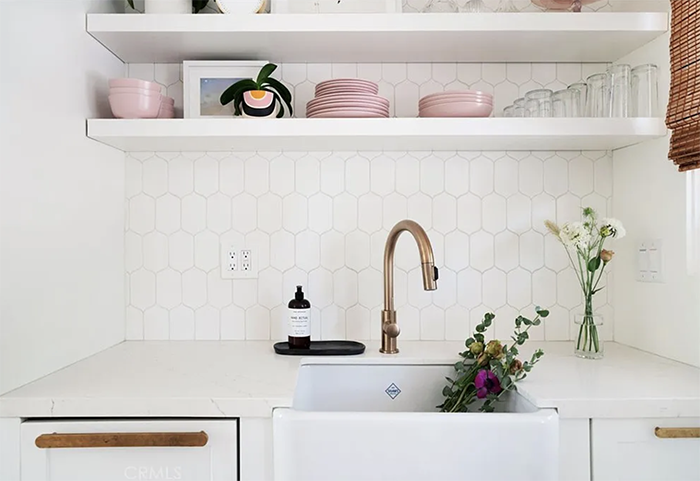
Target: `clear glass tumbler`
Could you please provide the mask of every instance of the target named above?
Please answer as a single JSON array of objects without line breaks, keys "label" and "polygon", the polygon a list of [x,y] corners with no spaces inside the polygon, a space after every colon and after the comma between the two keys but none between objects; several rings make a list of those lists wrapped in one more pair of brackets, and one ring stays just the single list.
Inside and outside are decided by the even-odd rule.
[{"label": "clear glass tumbler", "polygon": [[503,109],[503,117],[514,117],[514,113],[515,107],[514,105],[511,105]]},{"label": "clear glass tumbler", "polygon": [[580,117],[580,113],[579,109],[580,105],[580,93],[578,90],[570,89],[556,91],[552,96],[552,116],[557,118]]},{"label": "clear glass tumbler", "polygon": [[609,95],[608,76],[605,72],[589,76],[586,82],[588,86],[586,108],[586,115],[589,117],[609,117],[610,112],[609,105]]},{"label": "clear glass tumbler", "polygon": [[631,66],[626,64],[610,66],[608,70],[610,93],[610,117],[629,117],[630,105],[631,83]]},{"label": "clear glass tumbler", "polygon": [[460,8],[460,12],[467,13],[483,13],[488,11],[483,1],[484,0],[468,0],[466,4],[465,4]]},{"label": "clear glass tumbler", "polygon": [[525,117],[525,99],[523,98],[519,98],[514,101],[514,117]]},{"label": "clear glass tumbler", "polygon": [[528,112],[530,117],[552,117],[552,97],[553,91],[549,89],[539,89],[528,92],[525,96],[526,106],[526,117]]},{"label": "clear glass tumbler", "polygon": [[659,117],[660,113],[659,109],[658,86],[658,67],[653,64],[645,64],[634,68],[631,72],[631,78],[632,98],[630,115],[633,117]]},{"label": "clear glass tumbler", "polygon": [[519,11],[515,5],[514,6],[513,0],[501,0],[498,7],[497,6],[496,12],[501,13],[516,13]]},{"label": "clear glass tumbler", "polygon": [[586,106],[588,89],[588,85],[584,82],[578,82],[580,83],[575,83],[569,86],[568,89],[575,90],[579,92],[579,116],[584,117],[588,115],[586,111]]}]

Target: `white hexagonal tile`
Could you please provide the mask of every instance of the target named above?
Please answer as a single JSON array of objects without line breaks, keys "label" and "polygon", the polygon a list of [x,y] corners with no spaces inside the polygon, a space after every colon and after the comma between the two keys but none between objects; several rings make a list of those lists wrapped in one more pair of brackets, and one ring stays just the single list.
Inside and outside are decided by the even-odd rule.
[{"label": "white hexagonal tile", "polygon": [[445,311],[445,340],[458,341],[463,341],[470,336],[469,309],[456,304]]},{"label": "white hexagonal tile", "polygon": [[502,63],[486,63],[482,65],[482,73],[481,78],[486,82],[492,85],[496,85],[504,79],[506,78],[506,64]]},{"label": "white hexagonal tile", "polygon": [[205,156],[195,161],[194,166],[194,184],[195,192],[206,197],[218,191],[219,184],[218,171],[218,162],[214,159],[208,156]]},{"label": "white hexagonal tile", "polygon": [[321,335],[321,339],[328,340],[346,339],[345,310],[333,305],[325,307],[320,314],[321,321],[320,324]]},{"label": "white hexagonal tile", "polygon": [[318,83],[325,80],[332,78],[332,65],[328,63],[329,64],[322,64],[316,63],[314,64],[307,64],[307,79],[314,83]]},{"label": "white hexagonal tile", "polygon": [[[480,305],[470,310],[470,332],[474,332],[476,325],[482,322],[486,313],[490,313],[494,311],[494,310],[487,306],[483,305]],[[493,339],[496,330],[492,328],[484,333],[486,341]]]},{"label": "white hexagonal tile", "polygon": [[595,192],[605,197],[612,196],[613,183],[612,156],[607,155],[595,161],[594,166],[594,178]]},{"label": "white hexagonal tile", "polygon": [[256,305],[246,310],[245,316],[246,332],[246,340],[270,340],[270,311],[262,306]]},{"label": "white hexagonal tile", "polygon": [[182,294],[183,304],[194,309],[196,309],[205,305],[207,301],[207,277],[205,273],[198,269],[194,268],[188,270],[182,274]]},{"label": "white hexagonal tile", "polygon": [[580,63],[560,63],[556,65],[556,75],[557,79],[567,86],[580,81],[582,77],[582,69]]},{"label": "white hexagonal tile", "polygon": [[309,273],[308,298],[312,304],[322,309],[332,304],[334,300],[333,275],[327,270],[323,268],[317,268]]},{"label": "white hexagonal tile", "polygon": [[544,239],[543,235],[533,231],[530,231],[520,236],[520,265],[531,272],[539,269],[544,266]]},{"label": "white hexagonal tile", "polygon": [[493,310],[497,309],[506,303],[507,283],[507,277],[505,273],[498,269],[490,269],[483,274],[482,283],[482,295],[483,303]]},{"label": "white hexagonal tile", "polygon": [[166,193],[168,189],[168,167],[166,162],[158,157],[155,156],[143,162],[142,173],[143,171],[143,192],[153,197],[157,197]]},{"label": "white hexagonal tile", "polygon": [[358,272],[363,269],[369,266],[370,260],[370,241],[369,237],[366,233],[359,231],[354,231],[346,236],[345,241],[345,264],[350,268]]},{"label": "white hexagonal tile", "polygon": [[494,239],[495,245],[495,265],[500,269],[506,272],[510,271],[516,268],[519,262],[518,243],[519,241],[518,236],[509,231],[505,231],[496,235]]},{"label": "white hexagonal tile", "polygon": [[234,304],[244,309],[254,306],[257,302],[257,283],[249,280],[237,280],[233,282],[233,288],[232,286]]},{"label": "white hexagonal tile", "polygon": [[307,76],[306,71],[307,64],[303,63],[286,63],[280,66],[282,78],[286,84],[294,86],[306,80]]},{"label": "white hexagonal tile", "polygon": [[278,195],[284,196],[293,192],[295,188],[294,182],[295,178],[295,165],[293,160],[285,156],[281,156],[274,159],[270,163],[270,191]]},{"label": "white hexagonal tile", "polygon": [[573,268],[570,268],[557,273],[557,303],[565,308],[572,309],[578,306],[582,303],[582,291]]},{"label": "white hexagonal tile", "polygon": [[457,63],[432,63],[432,79],[444,85],[446,85],[457,80]]},{"label": "white hexagonal tile", "polygon": [[130,301],[132,305],[142,310],[146,309],[154,304],[156,299],[156,281],[155,274],[144,269],[140,269],[130,274],[129,278],[130,294]]},{"label": "white hexagonal tile", "polygon": [[155,203],[154,198],[141,194],[134,197],[129,200],[129,228],[139,234],[145,234],[153,230],[155,226]]},{"label": "white hexagonal tile", "polygon": [[520,194],[516,194],[508,199],[507,204],[507,226],[509,230],[518,234],[523,233],[531,229],[531,215],[532,211],[530,198]]},{"label": "white hexagonal tile", "polygon": [[394,186],[396,167],[395,161],[387,155],[381,155],[372,160],[370,167],[370,184],[372,192],[381,196],[385,196],[394,191]]},{"label": "white hexagonal tile", "polygon": [[406,155],[396,160],[395,181],[395,186],[396,192],[405,196],[409,196],[419,191],[420,187],[420,164],[419,160],[409,155]]},{"label": "white hexagonal tile", "polygon": [[408,273],[407,285],[408,299],[407,297],[408,304],[421,309],[426,307],[432,303],[432,291],[425,291],[423,285],[422,271],[420,267],[413,267]]},{"label": "white hexagonal tile", "polygon": [[333,277],[334,295],[333,297],[334,303],[343,308],[349,308],[358,302],[358,280],[357,273],[347,268],[342,268],[335,272]]},{"label": "white hexagonal tile", "polygon": [[[270,336],[271,340],[282,341],[287,340],[289,328],[288,327],[288,309],[286,305],[278,305],[270,311]],[[315,340],[319,340],[318,336],[314,336],[312,331],[312,338]]]},{"label": "white hexagonal tile", "polygon": [[475,159],[470,162],[470,192],[480,197],[484,197],[493,191],[494,177],[494,162],[485,156],[482,156]]},{"label": "white hexagonal tile", "polygon": [[358,276],[358,303],[369,309],[372,309],[382,305],[383,297],[383,275],[381,271],[372,268],[368,268],[361,271]]},{"label": "white hexagonal tile", "polygon": [[506,227],[507,212],[506,211],[506,200],[498,194],[490,194],[482,200],[482,215],[483,229],[487,232],[494,234],[503,231]]},{"label": "white hexagonal tile", "polygon": [[570,314],[568,310],[560,306],[553,305],[548,309],[550,313],[548,317],[543,320],[543,324],[545,332],[545,336],[548,341],[564,341],[572,339],[570,333],[570,327],[572,323],[570,318]]},{"label": "white hexagonal tile", "polygon": [[125,340],[143,340],[144,336],[143,327],[143,312],[131,306],[126,307],[125,325]]},{"label": "white hexagonal tile", "polygon": [[469,161],[459,156],[454,156],[445,161],[445,177],[444,186],[446,192],[456,197],[466,194],[469,190]]},{"label": "white hexagonal tile", "polygon": [[422,192],[431,196],[434,196],[444,191],[444,185],[445,173],[444,169],[445,165],[445,161],[434,155],[423,158],[420,162],[420,187]]},{"label": "white hexagonal tile", "polygon": [[532,301],[536,304],[548,309],[552,308],[556,305],[557,297],[557,275],[552,271],[546,268],[542,268],[532,274]]},{"label": "white hexagonal tile", "polygon": [[557,217],[556,221],[561,224],[569,222],[577,221],[581,219],[582,209],[581,200],[572,194],[567,193],[557,199],[556,206],[557,204]]},{"label": "white hexagonal tile", "polygon": [[274,194],[268,193],[258,198],[258,216],[257,225],[259,229],[269,234],[273,233],[282,228],[282,201],[280,197]]},{"label": "white hexagonal tile", "polygon": [[395,99],[393,103],[394,113],[396,117],[414,118],[418,116],[418,104],[421,94],[418,85],[410,81],[406,80],[396,85],[394,89],[394,93]]},{"label": "white hexagonal tile", "polygon": [[222,279],[219,270],[213,270],[207,274],[207,296],[208,304],[217,308],[222,308],[232,303],[232,281],[227,279]]},{"label": "white hexagonal tile", "polygon": [[321,265],[327,269],[334,271],[338,269],[344,265],[345,241],[344,235],[334,230],[324,233],[321,237]]},{"label": "white hexagonal tile", "polygon": [[496,318],[493,327],[490,328],[487,337],[490,335],[497,339],[507,339],[513,335],[514,325],[514,321],[520,313],[516,309],[508,305],[506,305],[499,308],[495,311]]},{"label": "white hexagonal tile", "polygon": [[393,193],[384,198],[383,209],[383,227],[388,230],[392,229],[396,223],[407,218],[408,216],[408,210],[407,199],[401,195]]},{"label": "white hexagonal tile", "polygon": [[189,194],[182,199],[181,209],[182,211],[182,229],[192,234],[195,234],[205,229],[206,225],[206,202],[205,198],[197,194]]},{"label": "white hexagonal tile", "polygon": [[143,265],[142,240],[141,236],[129,231],[125,233],[125,268],[126,272],[131,272],[139,268]]},{"label": "white hexagonal tile", "polygon": [[143,163],[129,155],[127,155],[125,161],[125,194],[128,199],[142,192],[143,188],[142,182],[143,178],[142,170],[143,168]]},{"label": "white hexagonal tile", "polygon": [[207,198],[207,226],[209,230],[220,234],[230,229],[231,225],[231,199],[223,194],[217,193]]},{"label": "white hexagonal tile", "polygon": [[270,265],[283,272],[288,269],[294,266],[295,262],[295,239],[294,235],[281,229],[270,236]]},{"label": "white hexagonal tile", "polygon": [[370,191],[370,165],[369,160],[360,155],[356,155],[346,161],[345,166],[345,183],[347,192],[357,197]]},{"label": "white hexagonal tile", "polygon": [[443,234],[451,232],[457,228],[458,215],[457,206],[457,200],[451,195],[443,193],[434,198],[432,207],[433,211],[432,216],[433,220],[432,225],[435,230]]},{"label": "white hexagonal tile", "polygon": [[434,291],[432,296],[433,304],[443,309],[446,309],[457,303],[457,275],[453,270],[446,268],[439,268],[438,290]]},{"label": "white hexagonal tile", "polygon": [[283,302],[282,291],[282,273],[276,269],[272,268],[267,268],[260,272],[258,278],[258,293],[257,300],[259,304],[269,309],[271,309]]},{"label": "white hexagonal tile", "polygon": [[543,189],[543,181],[544,171],[543,162],[535,156],[529,156],[519,161],[519,191],[528,196],[533,197],[541,193]]},{"label": "white hexagonal tile", "polygon": [[467,268],[469,265],[469,236],[461,231],[455,231],[445,235],[445,266],[456,271],[460,271]]},{"label": "white hexagonal tile", "polygon": [[258,204],[256,198],[247,193],[242,193],[233,198],[231,202],[232,226],[236,231],[245,233],[253,231],[257,228],[258,216]]},{"label": "white hexagonal tile", "polygon": [[420,224],[424,229],[429,230],[432,226],[432,198],[422,193],[417,193],[408,198],[407,203],[407,212],[408,218],[413,220]]},{"label": "white hexagonal tile", "polygon": [[518,162],[514,159],[508,156],[506,156],[499,159],[495,162],[494,172],[495,192],[506,198],[518,192]]},{"label": "white hexagonal tile", "polygon": [[382,228],[382,199],[377,195],[372,193],[368,193],[359,198],[358,203],[358,228],[367,233],[371,234]]},{"label": "white hexagonal tile", "polygon": [[336,196],[342,193],[345,187],[345,162],[343,158],[334,154],[332,157],[325,159],[321,164],[321,190],[326,194],[332,196]]},{"label": "white hexagonal tile", "polygon": [[308,298],[308,272],[297,267],[294,267],[284,272],[282,276],[282,305],[286,307],[288,303],[294,296],[297,286],[302,286],[306,298]]},{"label": "white hexagonal tile", "polygon": [[357,229],[358,215],[357,208],[357,199],[351,195],[346,193],[342,193],[333,199],[333,225],[336,230],[343,233],[347,233]]},{"label": "white hexagonal tile", "polygon": [[382,66],[382,79],[387,82],[391,84],[396,85],[405,80],[407,75],[407,71],[406,64],[396,63],[383,63]]},{"label": "white hexagonal tile", "polygon": [[169,340],[169,320],[168,311],[158,306],[155,306],[148,309],[144,312],[144,340]]},{"label": "white hexagonal tile", "polygon": [[609,201],[598,194],[594,193],[586,196],[581,200],[581,206],[585,207],[589,207],[593,208],[600,218],[606,217],[609,211],[608,208]]},{"label": "white hexagonal tile", "polygon": [[420,310],[420,339],[423,340],[430,341],[445,340],[445,314],[444,310],[432,305]]},{"label": "white hexagonal tile", "polygon": [[183,231],[179,231],[169,237],[168,247],[169,261],[169,266],[181,272],[183,272],[194,266],[194,240],[193,236]]},{"label": "white hexagonal tile", "polygon": [[371,326],[370,315],[370,311],[366,308],[358,304],[351,307],[345,313],[346,334],[348,339],[357,340],[369,340],[371,337],[370,332]]},{"label": "white hexagonal tile", "polygon": [[209,231],[205,231],[198,234],[194,237],[194,262],[197,267],[206,272],[213,270],[219,266],[219,253],[220,255],[219,237]]},{"label": "white hexagonal tile", "polygon": [[165,269],[157,274],[156,279],[157,304],[168,309],[173,309],[181,303],[182,296],[181,277],[180,273],[172,269]]},{"label": "white hexagonal tile", "polygon": [[220,161],[219,172],[219,190],[223,193],[230,197],[237,195],[244,192],[244,163],[242,159],[234,156],[230,156]]},{"label": "white hexagonal tile", "polygon": [[245,191],[254,196],[260,196],[269,190],[269,161],[257,155],[246,160],[244,165],[245,187]]},{"label": "white hexagonal tile", "polygon": [[308,225],[308,200],[303,196],[297,193],[293,193],[283,199],[283,225],[286,230],[296,234],[307,229]]},{"label": "white hexagonal tile", "polygon": [[457,211],[458,213],[457,224],[460,230],[471,234],[481,230],[482,222],[482,203],[481,199],[472,194],[468,194],[457,199]]},{"label": "white hexagonal tile", "polygon": [[407,78],[412,82],[418,85],[422,84],[426,82],[432,78],[432,63],[408,63],[407,66]]},{"label": "white hexagonal tile", "polygon": [[158,232],[151,232],[143,237],[143,261],[144,267],[153,272],[157,272],[168,267],[168,240],[166,236]]},{"label": "white hexagonal tile", "polygon": [[220,315],[220,336],[221,340],[245,340],[245,311],[239,307],[234,305],[230,305],[221,310]]},{"label": "white hexagonal tile", "polygon": [[458,63],[457,66],[457,76],[460,82],[470,85],[475,83],[479,81],[482,77],[482,68],[483,64],[479,63]]},{"label": "white hexagonal tile", "polygon": [[157,230],[165,234],[171,234],[180,229],[181,210],[180,205],[180,199],[171,194],[167,194],[156,199],[155,226]]},{"label": "white hexagonal tile", "polygon": [[307,271],[311,271],[320,265],[320,237],[317,233],[310,231],[305,231],[297,234],[295,244],[296,248],[295,259],[295,264],[299,267]]},{"label": "white hexagonal tile", "polygon": [[491,268],[494,264],[494,241],[493,236],[483,231],[480,231],[470,236],[470,266],[479,271],[485,271]]},{"label": "white hexagonal tile", "polygon": [[568,179],[568,164],[566,160],[557,156],[548,158],[544,163],[544,188],[547,193],[556,197],[560,196],[567,192],[569,188]]},{"label": "white hexagonal tile", "polygon": [[508,273],[507,277],[508,281],[508,303],[509,305],[518,309],[522,309],[529,305],[532,301],[532,285],[531,274],[527,271],[521,268],[518,268]]},{"label": "white hexagonal tile", "polygon": [[295,187],[297,192],[306,196],[311,196],[320,190],[320,166],[319,161],[311,156],[307,155],[296,161],[295,172]]},{"label": "white hexagonal tile", "polygon": [[504,108],[512,104],[514,100],[519,97],[519,86],[507,80],[503,80],[494,87],[494,106],[493,117],[501,117]]},{"label": "white hexagonal tile", "polygon": [[545,262],[545,266],[557,272],[559,272],[568,267],[570,262],[565,249],[561,242],[553,235],[549,234],[545,234],[544,240],[545,242],[545,252],[544,256]]},{"label": "white hexagonal tile", "polygon": [[308,222],[309,228],[318,233],[323,233],[331,229],[333,224],[333,202],[331,198],[324,194],[320,193],[314,195],[309,199],[308,204],[309,215]]},{"label": "white hexagonal tile", "polygon": [[532,200],[532,213],[531,211],[532,219],[532,228],[541,233],[546,234],[548,231],[544,223],[546,220],[550,220],[554,221],[556,218],[556,202],[554,198],[547,194],[543,194],[536,195]]},{"label": "white hexagonal tile", "polygon": [[557,64],[553,63],[536,63],[532,65],[532,78],[541,85],[545,85],[556,80],[557,70]]},{"label": "white hexagonal tile", "polygon": [[531,80],[532,76],[532,64],[528,63],[507,63],[506,66],[506,78],[515,84],[519,85]]},{"label": "white hexagonal tile", "polygon": [[581,197],[593,192],[594,182],[594,170],[593,161],[582,155],[569,162],[569,189],[572,193]]}]

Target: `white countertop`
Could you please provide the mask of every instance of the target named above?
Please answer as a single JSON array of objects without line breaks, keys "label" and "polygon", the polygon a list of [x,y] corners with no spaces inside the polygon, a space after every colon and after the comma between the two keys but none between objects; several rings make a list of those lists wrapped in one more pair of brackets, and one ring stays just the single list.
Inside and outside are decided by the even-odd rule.
[{"label": "white countertop", "polygon": [[[269,417],[274,407],[291,406],[299,362],[318,362],[321,358],[284,357],[274,354],[271,342],[248,341],[232,342],[203,341],[157,342],[130,341],[118,345],[0,397],[0,417]],[[557,407],[562,418],[700,417],[700,369],[679,363],[614,343],[607,343],[605,360],[595,361],[576,359],[570,342],[532,342],[524,352],[538,348],[545,349],[545,355],[527,379],[518,384],[521,393],[539,407]],[[413,363],[453,363],[464,346],[462,342],[399,342],[401,353],[393,356],[379,354],[373,341],[363,356],[322,358],[323,362],[343,363],[368,362]]]}]

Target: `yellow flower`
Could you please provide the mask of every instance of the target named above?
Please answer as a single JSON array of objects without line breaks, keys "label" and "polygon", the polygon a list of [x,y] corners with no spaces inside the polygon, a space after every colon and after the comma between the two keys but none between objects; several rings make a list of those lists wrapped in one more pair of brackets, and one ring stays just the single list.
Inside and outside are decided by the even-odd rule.
[{"label": "yellow flower", "polygon": [[485,351],[487,354],[496,359],[500,359],[503,355],[503,348],[499,340],[491,340],[487,345]]},{"label": "yellow flower", "polygon": [[483,343],[479,342],[476,342],[472,343],[469,349],[472,354],[477,356],[483,352],[483,347],[484,349]]},{"label": "yellow flower", "polygon": [[553,234],[558,237],[559,237],[560,233],[560,229],[558,225],[552,221],[548,220],[547,219],[544,223],[548,230]]}]

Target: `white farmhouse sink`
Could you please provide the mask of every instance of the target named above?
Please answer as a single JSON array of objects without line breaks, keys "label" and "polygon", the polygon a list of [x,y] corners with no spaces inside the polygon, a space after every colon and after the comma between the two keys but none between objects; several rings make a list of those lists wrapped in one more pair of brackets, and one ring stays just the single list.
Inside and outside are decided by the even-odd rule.
[{"label": "white farmhouse sink", "polygon": [[279,481],[346,481],[380,480],[384,481],[519,480],[548,481],[558,479],[558,415],[554,409],[538,409],[518,394],[513,394],[506,402],[500,403],[496,413],[471,413],[457,414],[437,413],[435,407],[442,402],[441,390],[445,383],[444,377],[455,374],[451,365],[345,364],[313,364],[301,365],[292,408],[275,409],[273,427],[275,479]]}]

